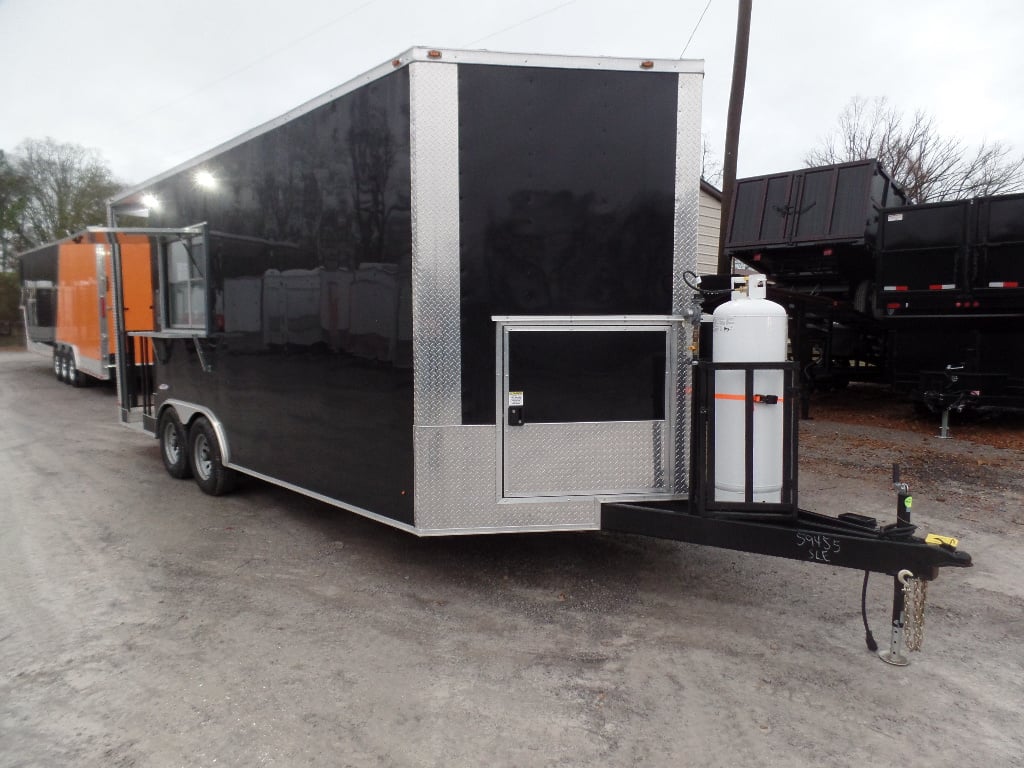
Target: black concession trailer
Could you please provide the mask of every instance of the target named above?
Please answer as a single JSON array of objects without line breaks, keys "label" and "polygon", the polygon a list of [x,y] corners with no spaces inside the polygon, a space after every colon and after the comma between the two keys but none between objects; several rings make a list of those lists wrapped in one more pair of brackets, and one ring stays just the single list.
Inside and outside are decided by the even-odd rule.
[{"label": "black concession trailer", "polygon": [[[687,314],[691,301],[676,277],[695,263],[699,178],[701,63],[581,58],[413,49],[365,75],[112,201],[113,222],[169,230],[203,222],[192,234],[159,237],[160,330],[151,334],[158,381],[144,424],[164,442],[171,466],[188,455],[187,430],[226,467],[266,479],[420,534],[599,529],[601,499],[680,499],[687,491],[690,359]],[[219,491],[221,474],[197,459],[192,468],[208,490]]]},{"label": "black concession trailer", "polygon": [[[422,536],[532,531],[613,530],[674,538],[806,560],[827,551],[831,564],[932,579],[941,565],[970,565],[969,555],[916,538],[905,514],[899,526],[810,514],[797,507],[795,461],[788,460],[783,503],[714,505],[713,476],[714,391],[692,345],[700,308],[682,278],[696,263],[700,152],[701,62],[567,57],[416,48],[295,110],[118,197],[111,204],[111,228],[151,237],[159,330],[132,334],[153,344],[154,388],[124,397],[120,415],[158,436],[166,469],[178,478],[193,474],[206,493],[222,493],[240,471]],[[795,458],[795,427],[776,450]],[[795,397],[774,398],[791,418]],[[752,410],[755,394],[737,396]]]}]

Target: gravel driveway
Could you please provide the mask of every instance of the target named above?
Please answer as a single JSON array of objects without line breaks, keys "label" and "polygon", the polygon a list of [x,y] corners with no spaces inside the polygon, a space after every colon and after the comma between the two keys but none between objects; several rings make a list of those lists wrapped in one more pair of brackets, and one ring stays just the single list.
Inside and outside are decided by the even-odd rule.
[{"label": "gravel driveway", "polygon": [[[253,480],[231,496],[214,499],[164,474],[155,440],[116,425],[113,392],[105,387],[73,390],[54,381],[47,360],[26,353],[2,352],[0,370],[0,766],[869,766],[1024,766],[1024,582],[1015,568],[1024,562],[1024,451],[961,438],[940,442],[925,432],[845,415],[857,393],[844,394],[843,406],[819,402],[801,428],[801,505],[820,512],[857,511],[891,520],[895,513],[889,466],[900,460],[914,495],[914,515],[922,530],[956,536],[975,559],[973,569],[944,571],[930,587],[923,651],[904,669],[882,664],[864,645],[859,602],[862,576],[855,571],[650,539],[606,534],[543,534],[422,540]],[[877,637],[885,636],[892,582],[875,576],[869,590],[869,614]]]}]

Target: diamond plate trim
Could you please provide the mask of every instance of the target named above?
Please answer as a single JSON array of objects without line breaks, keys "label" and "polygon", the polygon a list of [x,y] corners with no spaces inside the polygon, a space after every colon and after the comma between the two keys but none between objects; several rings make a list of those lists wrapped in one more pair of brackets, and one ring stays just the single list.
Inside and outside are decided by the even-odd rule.
[{"label": "diamond plate trim", "polygon": [[665,491],[660,462],[664,449],[664,430],[661,422],[610,422],[604,423],[538,424],[505,428],[505,467],[504,492],[506,496],[534,496],[580,494],[611,494]]},{"label": "diamond plate trim", "polygon": [[412,273],[414,376],[414,423],[419,426],[455,425],[461,423],[461,358],[459,314],[460,282],[458,110],[458,66],[419,62],[410,66]]},{"label": "diamond plate trim", "polygon": [[591,498],[560,500],[499,502],[496,475],[495,426],[416,427],[414,438],[416,457],[416,529],[420,534],[490,532],[524,530],[592,530],[600,528],[599,503]]},{"label": "diamond plate trim", "polygon": [[[677,105],[677,135],[673,310],[677,316],[685,316],[690,307],[689,291],[682,280],[684,271],[696,269],[697,259],[700,174],[700,144],[702,75],[679,74]],[[676,353],[676,378],[675,427],[673,459],[674,467],[674,492],[688,493],[689,441],[691,427],[690,398],[692,386],[690,339],[682,326],[677,336]]]}]

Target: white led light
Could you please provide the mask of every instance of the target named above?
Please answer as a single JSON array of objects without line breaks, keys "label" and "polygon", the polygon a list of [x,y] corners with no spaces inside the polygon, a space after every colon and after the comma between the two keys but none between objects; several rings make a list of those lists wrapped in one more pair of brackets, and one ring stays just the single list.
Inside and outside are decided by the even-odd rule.
[{"label": "white led light", "polygon": [[198,187],[206,189],[211,189],[215,187],[217,183],[215,176],[210,171],[204,170],[198,170],[194,176],[194,182]]}]

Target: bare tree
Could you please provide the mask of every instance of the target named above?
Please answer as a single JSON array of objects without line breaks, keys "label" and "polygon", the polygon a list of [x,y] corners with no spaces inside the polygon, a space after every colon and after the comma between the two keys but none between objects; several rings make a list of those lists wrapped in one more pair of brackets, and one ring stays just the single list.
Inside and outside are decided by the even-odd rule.
[{"label": "bare tree", "polygon": [[98,152],[73,143],[59,143],[50,137],[42,140],[26,140],[17,147],[13,156],[15,168],[26,184],[26,202],[22,215],[22,234],[28,246],[37,245],[64,237],[90,225],[103,225],[106,217],[106,202],[121,186],[114,178]]},{"label": "bare tree", "polygon": [[15,253],[23,248],[21,229],[23,215],[27,200],[25,180],[7,160],[4,152],[0,149],[0,273],[15,269]]},{"label": "bare tree", "polygon": [[822,146],[807,153],[805,160],[809,167],[866,159],[878,159],[912,203],[990,195],[1024,191],[1024,155],[1014,155],[1010,147],[998,141],[986,141],[975,147],[968,146],[961,139],[942,135],[936,126],[934,117],[920,109],[909,118],[882,97],[869,101],[859,96],[851,99],[839,116],[837,127],[824,139]]},{"label": "bare tree", "polygon": [[703,132],[701,146],[701,178],[706,181],[715,186],[720,187],[722,183],[723,173],[723,165],[721,159],[715,153],[707,134]]}]

